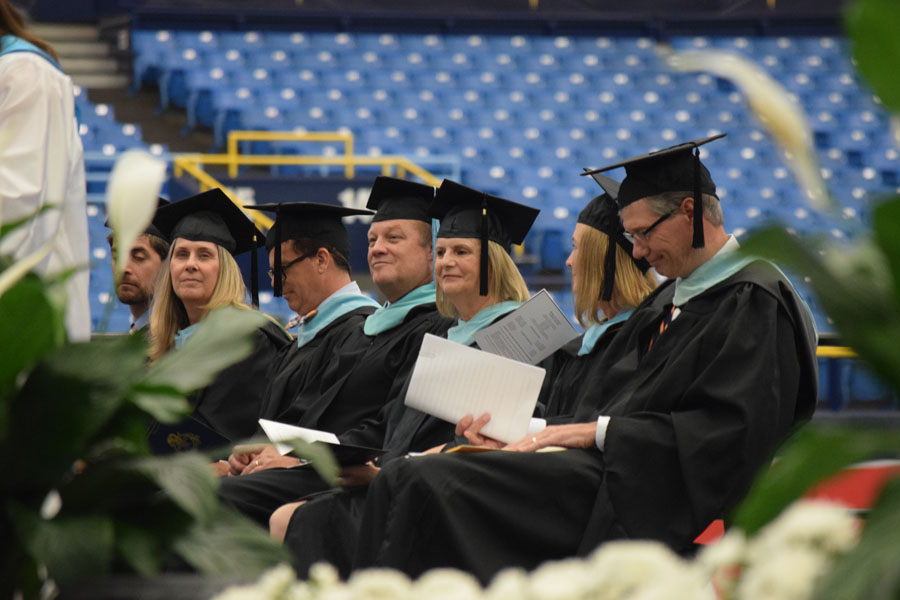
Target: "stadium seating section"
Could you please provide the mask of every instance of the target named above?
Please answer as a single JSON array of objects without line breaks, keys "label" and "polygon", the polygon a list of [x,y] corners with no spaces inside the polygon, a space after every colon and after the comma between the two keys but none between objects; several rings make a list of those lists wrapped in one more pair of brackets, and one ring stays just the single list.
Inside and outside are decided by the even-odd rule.
[{"label": "stadium seating section", "polygon": [[[134,87],[158,87],[161,107],[185,111],[189,128],[211,128],[220,151],[228,132],[235,129],[288,130],[350,130],[355,136],[357,154],[404,155],[431,166],[445,159],[460,166],[462,183],[541,207],[541,216],[527,243],[536,262],[530,272],[560,272],[569,249],[569,235],[580,208],[599,190],[591,180],[578,176],[583,167],[600,166],[634,154],[724,130],[729,136],[701,154],[715,176],[726,215],[726,228],[740,236],[773,220],[800,234],[816,233],[851,240],[864,224],[874,201],[900,187],[900,157],[892,142],[887,114],[861,83],[850,61],[846,40],[829,37],[685,37],[668,40],[674,49],[714,48],[731,50],[758,62],[796,98],[808,115],[822,172],[843,209],[839,217],[822,215],[804,203],[791,173],[731,83],[707,74],[672,73],[659,59],[653,40],[637,37],[470,35],[232,31],[133,30]],[[117,152],[142,144],[139,126],[117,123],[109,106],[93,105],[81,93],[82,133],[87,152],[93,256],[92,295],[97,329],[122,330],[128,313],[112,301],[102,202],[106,175]],[[822,360],[823,401],[835,410],[851,403],[890,403],[896,401],[866,373],[847,361]],[[322,153],[321,144],[255,143],[244,152]],[[280,316],[290,312],[279,300],[265,294],[263,309]],[[274,167],[277,174],[320,174],[324,168]],[[830,322],[806,292],[821,330],[830,331]],[[565,291],[554,293],[562,307],[571,308],[571,296]],[[168,149],[157,146],[150,150],[165,156]]]}]

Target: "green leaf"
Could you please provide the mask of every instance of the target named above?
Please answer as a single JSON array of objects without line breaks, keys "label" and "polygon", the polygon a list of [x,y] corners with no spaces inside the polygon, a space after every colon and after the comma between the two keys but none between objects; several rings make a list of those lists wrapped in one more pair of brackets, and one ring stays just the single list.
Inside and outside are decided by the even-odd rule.
[{"label": "green leaf", "polygon": [[192,410],[190,404],[182,393],[170,388],[149,388],[139,384],[131,398],[131,400],[135,405],[158,421],[165,423],[174,423],[179,421],[190,414]]},{"label": "green leaf", "polygon": [[51,577],[61,585],[81,579],[89,579],[109,572],[113,554],[113,525],[109,518],[95,515],[75,516],[66,517],[61,514],[51,520],[45,520],[35,513],[19,505],[11,503],[9,508],[19,534],[27,549],[38,562],[46,565]]},{"label": "green leaf", "polygon": [[847,13],[846,24],[852,40],[852,55],[857,64],[858,69],[887,108],[895,112],[900,111],[900,81],[897,77],[897,66],[900,62],[900,39],[897,34],[900,29],[900,5],[894,0],[857,0]]},{"label": "green leaf", "polygon": [[897,542],[900,531],[900,480],[894,479],[883,490],[878,502],[867,518],[859,544],[847,554],[840,558],[825,577],[819,582],[815,598],[823,600],[842,600],[848,598],[864,598],[868,600],[894,600],[900,596],[900,546]]},{"label": "green leaf", "polygon": [[11,391],[19,374],[32,367],[41,356],[62,344],[66,338],[62,313],[51,303],[45,292],[45,285],[37,275],[27,275],[0,297],[0,315],[4,315],[0,322],[0,399]]},{"label": "green leaf", "polygon": [[896,297],[900,299],[900,197],[878,204],[873,212],[874,237],[887,260],[893,279],[894,293]]},{"label": "green leaf", "polygon": [[297,458],[308,460],[311,466],[325,482],[332,486],[337,486],[338,477],[340,468],[329,448],[328,444],[322,443],[309,443],[298,439],[283,442],[293,447],[293,453]]},{"label": "green leaf", "polygon": [[196,523],[190,531],[174,542],[175,551],[195,568],[207,574],[245,574],[249,576],[259,575],[266,570],[282,562],[289,562],[289,557],[285,549],[270,538],[268,532],[252,522],[220,505],[214,519],[205,526]]},{"label": "green leaf", "polygon": [[197,453],[180,453],[171,456],[142,458],[132,462],[131,467],[153,480],[176,504],[202,524],[208,523],[218,510],[218,501],[216,493],[218,481],[213,474],[208,461]]},{"label": "green leaf", "polygon": [[812,240],[803,240],[778,229],[766,229],[754,235],[742,245],[742,251],[771,259],[807,277],[820,302],[840,333],[843,343],[853,348],[883,380],[900,390],[900,353],[896,352],[896,340],[900,339],[900,313],[892,286],[889,262],[878,248],[866,242],[853,247],[836,247]]},{"label": "green leaf", "polygon": [[891,428],[877,429],[858,429],[821,427],[813,423],[805,426],[789,442],[774,465],[758,477],[750,492],[735,514],[733,523],[751,535],[777,516],[784,508],[807,492],[814,485],[852,464],[888,454],[900,452],[900,437]]},{"label": "green leaf", "polygon": [[160,538],[143,528],[127,523],[116,521],[115,526],[115,535],[116,549],[131,568],[140,575],[149,576],[160,572],[163,565],[163,544]]},{"label": "green leaf", "polygon": [[130,392],[132,385],[144,372],[144,358],[139,341],[131,340],[131,336],[117,336],[97,339],[85,344],[68,344],[45,356],[32,371],[24,385],[13,401],[10,411],[10,425],[8,437],[0,443],[0,451],[7,451],[11,455],[29,457],[26,461],[9,461],[0,480],[0,489],[47,489],[58,486],[60,478],[66,474],[75,458],[83,455],[92,439],[117,412]]},{"label": "green leaf", "polygon": [[210,312],[201,322],[198,328],[181,349],[170,352],[158,360],[151,368],[144,382],[149,387],[169,387],[187,394],[210,384],[221,370],[248,356],[253,349],[255,331],[266,322],[266,318],[257,312],[225,307]]}]

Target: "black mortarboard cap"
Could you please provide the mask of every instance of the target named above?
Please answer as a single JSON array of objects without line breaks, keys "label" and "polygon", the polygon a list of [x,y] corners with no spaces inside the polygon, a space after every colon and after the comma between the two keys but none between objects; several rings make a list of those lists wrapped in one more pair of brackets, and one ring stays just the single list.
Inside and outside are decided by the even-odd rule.
[{"label": "black mortarboard cap", "polygon": [[[156,236],[157,237],[168,240],[167,236],[160,230],[156,223],[157,212],[149,225],[145,228],[144,233]],[[157,211],[171,202],[160,197],[157,201]],[[104,223],[104,227],[111,228],[108,218]]]},{"label": "black mortarboard cap", "polygon": [[265,243],[267,250],[275,250],[273,291],[274,295],[280,297],[282,293],[281,260],[281,245],[284,241],[303,238],[315,240],[338,251],[345,259],[349,259],[350,251],[350,243],[348,233],[341,220],[344,216],[361,215],[373,215],[370,210],[348,208],[338,205],[304,202],[287,202],[279,203],[244,206],[248,209],[276,212],[275,222],[266,237]]},{"label": "black mortarboard cap", "polygon": [[386,176],[378,176],[375,180],[366,207],[377,212],[372,220],[376,222],[387,220],[400,219],[418,220],[431,224],[430,208],[435,196],[435,187]]},{"label": "black mortarboard cap", "polygon": [[[171,203],[158,210],[154,222],[167,239],[173,243],[178,238],[194,241],[212,242],[224,248],[232,255],[238,255],[262,246],[264,238],[251,219],[218,187],[182,200]],[[256,256],[251,261],[251,293],[254,306],[258,306],[258,276],[256,270]]]},{"label": "black mortarboard cap", "polygon": [[487,295],[488,240],[493,241],[499,244],[509,253],[513,244],[521,244],[540,211],[534,208],[482,192],[445,179],[438,190],[431,211],[431,217],[440,219],[441,224],[437,234],[437,238],[475,238],[481,240],[480,295]]},{"label": "black mortarboard cap", "polygon": [[[620,210],[636,201],[665,192],[680,191],[691,193],[694,199],[694,225],[693,248],[704,248],[702,220],[702,194],[709,194],[716,197],[716,188],[708,170],[699,160],[699,146],[718,139],[727,135],[723,133],[712,136],[698,139],[630,158],[602,168],[587,170],[581,174],[594,176],[603,172],[620,167],[625,167],[626,176],[620,186],[617,200]],[[602,185],[598,177],[593,177]]]},{"label": "black mortarboard cap", "polygon": [[[601,300],[608,301],[612,298],[616,269],[616,245],[620,246],[627,252],[631,259],[642,272],[646,272],[650,266],[646,260],[633,258],[633,245],[624,235],[624,230],[618,212],[615,196],[615,192],[619,187],[618,183],[611,179],[606,177],[610,181],[602,187],[608,192],[594,198],[581,212],[578,217],[577,222],[591,227],[609,236],[610,240],[604,259],[604,278],[601,295]],[[606,176],[598,174],[601,178]]]}]

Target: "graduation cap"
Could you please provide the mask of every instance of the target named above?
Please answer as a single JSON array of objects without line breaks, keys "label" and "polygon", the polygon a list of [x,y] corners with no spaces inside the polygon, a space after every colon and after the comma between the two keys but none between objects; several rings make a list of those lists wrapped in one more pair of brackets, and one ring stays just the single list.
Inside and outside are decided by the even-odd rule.
[{"label": "graduation cap", "polygon": [[[168,239],[159,228],[156,223],[156,215],[158,212],[154,215],[154,218],[144,231],[145,234],[153,235],[168,241]],[[157,211],[163,207],[169,205],[170,202],[160,197],[157,201]],[[108,217],[104,223],[104,226],[111,229]]]},{"label": "graduation cap", "polygon": [[[177,237],[192,241],[212,242],[222,247],[235,256],[262,246],[264,237],[251,220],[218,187],[170,204],[158,210],[154,222],[165,238],[173,243]],[[257,262],[255,254],[251,262],[251,293],[253,305],[258,307],[258,285]]]},{"label": "graduation cap", "polygon": [[513,244],[521,244],[540,211],[534,208],[520,204],[467,187],[453,181],[445,179],[438,190],[431,209],[431,217],[440,219],[441,224],[437,234],[437,238],[475,238],[481,240],[480,272],[480,295],[487,296],[488,241],[493,241],[499,244],[509,253]]},{"label": "graduation cap", "polygon": [[434,187],[396,178],[385,176],[378,176],[375,180],[367,203],[366,208],[377,211],[372,220],[376,222],[397,219],[410,219],[431,223],[430,208],[435,196]]},{"label": "graduation cap", "polygon": [[602,187],[603,183],[597,176],[603,172],[620,167],[625,167],[626,175],[618,191],[617,201],[620,210],[638,200],[666,192],[675,191],[691,193],[694,199],[694,231],[692,247],[697,248],[705,247],[702,223],[702,194],[709,194],[716,197],[716,188],[708,170],[701,162],[699,156],[699,146],[723,137],[725,132],[709,137],[701,138],[645,154],[629,158],[618,163],[597,169],[586,169],[582,175],[591,175]]},{"label": "graduation cap", "polygon": [[274,263],[273,292],[276,297],[282,296],[281,246],[283,241],[306,238],[316,240],[324,245],[332,247],[348,259],[350,252],[349,236],[341,220],[344,216],[359,215],[373,215],[370,210],[348,208],[338,205],[304,202],[279,203],[244,206],[248,209],[275,212],[275,222],[265,238],[266,249],[275,252]]},{"label": "graduation cap", "polygon": [[645,259],[635,259],[632,254],[633,245],[624,235],[624,230],[619,217],[616,199],[620,183],[598,172],[595,176],[604,179],[602,186],[606,193],[592,199],[579,214],[577,222],[591,227],[606,234],[610,239],[604,260],[604,278],[601,296],[601,300],[608,301],[612,298],[616,268],[616,245],[622,247],[628,254],[637,267],[644,273],[649,269],[650,265]]}]

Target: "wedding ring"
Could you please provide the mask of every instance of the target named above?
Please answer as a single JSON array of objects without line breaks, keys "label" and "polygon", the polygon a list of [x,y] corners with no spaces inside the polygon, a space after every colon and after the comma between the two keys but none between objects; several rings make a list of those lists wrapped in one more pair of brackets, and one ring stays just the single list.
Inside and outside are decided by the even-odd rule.
[{"label": "wedding ring", "polygon": [[255,466],[259,466],[260,464],[259,460],[257,460],[259,459],[255,460]]},{"label": "wedding ring", "polygon": [[536,437],[532,437],[532,442],[536,444],[537,442],[537,441]]}]

